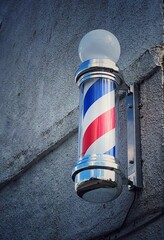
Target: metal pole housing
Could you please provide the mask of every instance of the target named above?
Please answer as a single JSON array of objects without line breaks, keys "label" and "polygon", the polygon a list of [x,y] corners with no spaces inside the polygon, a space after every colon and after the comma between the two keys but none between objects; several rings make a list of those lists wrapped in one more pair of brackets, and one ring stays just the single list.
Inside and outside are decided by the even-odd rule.
[{"label": "metal pole housing", "polygon": [[[118,197],[121,192],[124,178],[124,175],[115,153],[115,145],[110,151],[106,152],[104,146],[106,143],[107,149],[106,138],[109,140],[109,145],[113,145],[111,143],[115,137],[114,131],[110,135],[110,129],[112,131],[112,125],[115,132],[115,118],[114,114],[115,110],[114,108],[110,109],[111,102],[115,101],[114,91],[120,87],[123,80],[118,68],[115,63],[107,59],[92,59],[82,63],[76,73],[75,81],[78,82],[79,88],[81,89],[82,95],[80,95],[80,113],[79,136],[79,158],[77,164],[72,173],[72,178],[75,183],[75,189],[78,195],[85,200],[93,202],[103,202],[110,201]],[[90,106],[93,102],[91,99],[95,97],[96,101],[94,103],[94,110],[89,112],[87,121],[85,116],[83,116],[85,112],[85,105],[84,92],[89,95],[87,101],[92,103],[85,103]],[[109,102],[109,106],[104,102],[109,110],[104,113],[100,106],[97,110],[98,103],[104,95],[109,96],[107,100]],[[95,144],[97,140],[101,146],[101,147]],[[83,125],[86,125],[85,130],[81,129]],[[113,112],[110,117],[108,117],[111,110]],[[91,147],[92,142],[97,147]],[[98,92],[101,91],[100,97],[99,99]],[[106,136],[109,132],[110,137],[106,137]],[[97,119],[94,119],[94,115],[96,115]],[[102,140],[101,139],[102,134],[104,134]],[[93,121],[88,120],[90,117]],[[102,109],[105,106],[101,105]],[[93,85],[98,85],[98,89],[97,87]],[[94,130],[92,127],[94,124]]]}]

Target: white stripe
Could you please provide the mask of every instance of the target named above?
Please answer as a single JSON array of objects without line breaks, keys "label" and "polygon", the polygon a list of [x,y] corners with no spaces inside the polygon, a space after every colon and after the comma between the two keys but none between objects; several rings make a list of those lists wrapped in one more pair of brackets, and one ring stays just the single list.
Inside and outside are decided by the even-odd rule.
[{"label": "white stripe", "polygon": [[85,154],[85,155],[98,154],[102,154],[108,151],[114,147],[115,145],[115,129],[112,129],[112,130],[102,136],[95,141],[88,149]]},{"label": "white stripe", "polygon": [[114,107],[115,107],[115,91],[112,91],[95,101],[91,106],[86,113],[82,123],[82,136],[84,132],[85,133],[86,130],[89,125],[99,116],[110,109]]}]

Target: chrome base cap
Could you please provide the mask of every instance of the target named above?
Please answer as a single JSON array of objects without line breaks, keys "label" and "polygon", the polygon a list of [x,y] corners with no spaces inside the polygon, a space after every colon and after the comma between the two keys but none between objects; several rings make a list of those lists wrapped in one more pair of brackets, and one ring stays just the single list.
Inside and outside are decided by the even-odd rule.
[{"label": "chrome base cap", "polygon": [[118,197],[120,194],[122,190],[123,180],[123,175],[119,165],[114,157],[107,155],[100,154],[98,155],[94,155],[86,156],[81,160],[79,161],[77,165],[73,170],[72,177],[75,183],[75,192],[76,190],[78,196],[89,202],[102,203],[110,201]]}]

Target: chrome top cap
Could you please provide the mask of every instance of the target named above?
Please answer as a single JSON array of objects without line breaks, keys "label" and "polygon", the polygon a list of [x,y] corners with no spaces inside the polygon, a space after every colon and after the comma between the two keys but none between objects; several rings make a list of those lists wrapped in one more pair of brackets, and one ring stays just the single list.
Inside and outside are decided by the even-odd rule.
[{"label": "chrome top cap", "polygon": [[75,82],[78,82],[79,78],[84,74],[88,72],[96,70],[97,71],[107,71],[112,73],[113,72],[119,73],[119,69],[114,62],[109,59],[90,59],[92,60],[88,60],[82,63],[77,70],[75,74]]}]

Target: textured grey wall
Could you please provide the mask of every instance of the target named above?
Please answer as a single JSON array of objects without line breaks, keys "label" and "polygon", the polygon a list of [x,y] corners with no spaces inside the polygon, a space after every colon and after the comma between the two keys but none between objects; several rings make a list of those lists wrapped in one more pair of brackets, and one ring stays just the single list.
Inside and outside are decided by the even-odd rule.
[{"label": "textured grey wall", "polygon": [[[161,219],[162,203],[162,158],[161,147],[162,103],[161,74],[160,69],[155,66],[153,59],[146,50],[162,42],[162,22],[160,0],[149,1],[143,0],[91,1],[51,1],[37,1],[0,0],[0,49],[1,53],[0,64],[0,155],[1,167],[0,178],[2,189],[0,193],[1,220],[0,225],[0,239],[4,240],[9,239],[17,240],[22,239],[80,239],[102,239],[109,235],[114,239],[116,234],[124,239],[160,239],[164,238]],[[125,186],[121,196],[113,202],[105,204],[89,204],[76,197],[70,176],[71,170],[75,163],[77,156],[78,89],[72,78],[79,62],[77,50],[80,39],[87,32],[97,28],[102,28],[113,32],[119,39],[122,49],[119,65],[123,70],[127,82],[140,81],[142,109],[141,130],[144,190],[138,193],[136,199],[123,229],[119,232],[112,232],[122,224],[133,198],[133,192],[129,192]],[[126,170],[126,140],[125,99],[121,100],[120,116],[123,126],[120,130],[121,137],[119,157]]]},{"label": "textured grey wall", "polygon": [[22,165],[27,163],[29,158],[33,158],[44,149],[47,144],[51,145],[54,139],[49,137],[50,129],[54,128],[69,112],[78,106],[78,89],[73,80],[74,73],[77,67],[80,63],[77,52],[79,42],[82,36],[87,32],[93,29],[102,28],[109,30],[117,36],[121,44],[122,52],[119,64],[122,69],[128,66],[144,52],[149,48],[162,41],[162,34],[160,1],[128,1],[98,1],[94,0],[88,1],[31,1],[1,0],[1,41],[0,78],[1,76],[0,87],[1,91],[0,98],[0,112],[1,120],[0,124],[1,150],[1,181],[3,181],[12,175],[13,171],[17,172],[21,170]]}]

